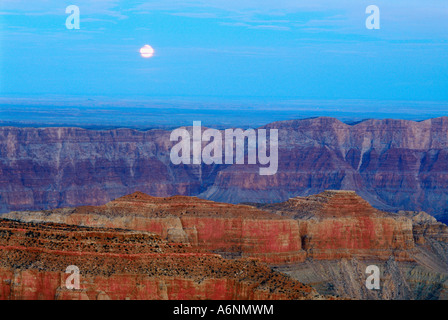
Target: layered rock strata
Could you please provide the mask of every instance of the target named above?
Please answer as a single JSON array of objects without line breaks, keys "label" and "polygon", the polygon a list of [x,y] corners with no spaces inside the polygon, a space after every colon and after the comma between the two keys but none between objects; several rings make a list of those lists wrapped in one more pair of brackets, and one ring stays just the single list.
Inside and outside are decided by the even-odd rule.
[{"label": "layered rock strata", "polygon": [[320,194],[306,197],[299,197],[293,198],[284,203],[259,206],[264,209],[280,215],[289,217],[298,221],[302,243],[302,247],[307,253],[307,257],[322,260],[327,260],[356,257],[360,259],[368,259],[373,257],[380,260],[387,260],[392,256],[399,260],[413,260],[408,251],[414,248],[413,229],[412,220],[404,217],[396,216],[382,212],[374,208],[366,201],[352,191],[326,191]]},{"label": "layered rock strata", "polygon": [[[240,299],[319,299],[323,298],[312,288],[272,270],[265,265],[250,259],[226,260],[218,255],[199,251],[180,244],[169,244],[157,235],[149,233],[106,228],[90,228],[51,223],[36,224],[0,219],[0,299],[22,300],[35,299],[51,300],[56,299],[99,299],[130,300],[139,299],[172,299],[176,300],[207,299],[221,300]],[[75,265],[80,270],[80,287],[72,289],[67,287],[66,283],[69,276],[65,271],[67,267]]]},{"label": "layered rock strata", "polygon": [[12,210],[37,210],[84,205],[100,205],[118,197],[138,191],[161,197],[177,195],[199,196],[210,200],[233,203],[248,202],[280,202],[296,196],[305,196],[331,189],[344,189],[355,190],[375,207],[386,210],[400,210],[425,211],[443,221],[448,220],[446,209],[448,201],[448,118],[444,117],[419,122],[399,120],[368,120],[351,125],[332,118],[321,118],[285,121],[268,124],[265,129],[279,129],[279,150],[278,173],[273,176],[259,176],[259,165],[173,165],[170,160],[170,151],[174,143],[169,140],[170,132],[161,130],[138,131],[129,129],[105,130],[87,130],[76,128],[24,128],[0,127],[0,212],[8,212]]},{"label": "layered rock strata", "polygon": [[293,220],[271,214],[250,206],[225,204],[192,197],[178,196],[166,198],[153,197],[139,192],[119,198],[103,206],[93,207],[80,207],[72,209],[59,209],[43,212],[22,212],[5,214],[5,217],[37,222],[48,221],[77,225],[97,227],[111,227],[153,232],[160,235],[169,242],[178,243],[187,243],[195,247],[218,253],[226,257],[247,257],[258,258],[263,261],[272,264],[283,264],[304,261],[306,254],[301,247],[301,238],[298,224]]},{"label": "layered rock strata", "polygon": [[[360,299],[443,299],[447,297],[448,261],[448,227],[424,212],[400,212],[395,214],[383,212],[371,206],[353,191],[330,191],[313,196],[296,197],[282,203],[267,205],[231,205],[182,196],[163,198],[152,197],[142,193],[135,193],[115,200],[103,206],[60,209],[41,212],[14,212],[4,215],[9,218],[28,222],[67,223],[72,228],[79,226],[88,226],[97,230],[112,228],[132,229],[146,234],[150,231],[159,235],[159,239],[173,248],[179,248],[194,253],[206,253],[218,259],[231,258],[222,261],[241,261],[234,258],[249,257],[267,262],[280,271],[287,273],[301,282],[313,285],[321,294]],[[365,286],[365,267],[373,264],[380,267],[383,286],[378,292],[367,290]],[[194,261],[188,257],[188,261],[204,264],[203,260]]]}]

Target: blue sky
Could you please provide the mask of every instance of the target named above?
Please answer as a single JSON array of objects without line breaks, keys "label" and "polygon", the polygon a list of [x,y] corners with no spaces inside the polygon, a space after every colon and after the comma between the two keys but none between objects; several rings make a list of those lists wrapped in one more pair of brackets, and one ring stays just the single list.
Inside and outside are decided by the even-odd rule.
[{"label": "blue sky", "polygon": [[[24,97],[69,96],[121,98],[184,97],[244,98],[295,99],[322,100],[345,99],[431,101],[448,101],[448,0],[347,1],[321,0],[306,1],[300,0],[200,0],[190,1],[162,0],[158,1],[80,0],[0,0],[0,95]],[[381,30],[366,30],[366,6],[376,4],[381,9]],[[71,4],[77,5],[81,12],[81,30],[67,30],[65,7]],[[157,54],[151,59],[142,59],[138,51],[145,43],[153,46]]]}]

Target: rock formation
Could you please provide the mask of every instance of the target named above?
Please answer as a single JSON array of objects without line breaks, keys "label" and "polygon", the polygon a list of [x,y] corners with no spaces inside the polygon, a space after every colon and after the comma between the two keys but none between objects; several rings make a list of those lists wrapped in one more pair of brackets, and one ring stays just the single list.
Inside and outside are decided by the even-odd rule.
[{"label": "rock formation", "polygon": [[74,128],[46,128],[42,129],[5,127],[0,128],[0,212],[8,212],[12,210],[37,210],[84,205],[100,205],[118,197],[138,191],[161,197],[177,195],[199,196],[210,200],[233,203],[248,202],[261,202],[265,203],[285,201],[292,197],[312,195],[330,189],[343,189],[354,190],[377,208],[385,210],[425,211],[443,221],[447,221],[448,185],[448,118],[444,117],[420,122],[397,120],[367,120],[350,126],[333,118],[321,118],[276,122],[265,127],[279,129],[279,170],[275,176],[259,176],[257,165],[172,165],[169,156],[170,149],[174,143],[169,140],[170,132],[161,130],[140,131],[125,129],[99,131]]},{"label": "rock formation", "polygon": [[43,212],[23,212],[7,214],[3,217],[38,222],[47,221],[86,226],[120,228],[153,232],[160,235],[169,242],[180,243],[187,243],[193,246],[215,252],[227,257],[247,257],[258,258],[263,261],[272,264],[285,264],[304,260],[306,255],[301,246],[301,240],[298,224],[293,220],[270,214],[250,206],[234,205],[204,200],[194,197],[179,196],[164,198],[153,197],[139,192],[119,198],[103,206],[93,207],[80,207],[72,209],[59,209]]},{"label": "rock formation", "polygon": [[407,251],[414,248],[412,220],[401,217],[394,217],[376,209],[352,191],[326,191],[318,195],[293,198],[284,203],[259,206],[266,210],[269,210],[278,214],[296,219],[298,222],[302,239],[302,247],[310,258],[327,260],[356,257],[366,259],[373,258],[377,260],[388,260],[391,255],[400,260],[412,260]]},{"label": "rock formation", "polygon": [[[61,223],[92,228],[118,228],[158,234],[168,245],[185,247],[189,250],[222,256],[231,260],[242,257],[260,260],[304,283],[311,284],[322,294],[362,299],[442,299],[448,297],[448,227],[424,212],[411,212],[387,213],[374,208],[366,201],[352,191],[329,190],[317,195],[292,198],[282,203],[252,206],[224,204],[192,197],[179,196],[164,198],[149,196],[139,192],[119,198],[105,205],[51,210],[40,212],[11,212],[3,217],[30,223]],[[383,284],[379,292],[365,289],[366,267],[373,264],[379,266],[382,273]]]},{"label": "rock formation", "polygon": [[258,176],[254,166],[232,166],[218,172],[213,183],[200,195],[209,199],[227,202],[258,202],[263,203],[284,201],[292,197],[316,194],[328,189],[343,190],[354,190],[375,207],[388,211],[407,210],[423,210],[445,221],[448,198],[447,188],[448,166],[448,118],[444,117],[420,122],[397,120],[367,120],[350,126],[334,118],[321,118],[285,121],[268,124],[265,129],[279,129],[279,172],[273,176]]},{"label": "rock formation", "polygon": [[[253,259],[226,260],[218,255],[196,250],[184,245],[167,243],[157,235],[150,233],[107,228],[93,228],[51,223],[42,223],[36,224],[0,219],[0,299],[23,300],[36,299],[51,300],[55,299],[86,300],[162,299],[185,300],[205,299],[224,300],[242,299],[246,300],[259,299],[323,299],[314,289],[277,272]],[[66,271],[67,266],[77,266],[80,272],[80,288],[67,288],[66,283],[69,275]]]},{"label": "rock formation", "polygon": [[[296,197],[280,204],[258,205],[261,209],[298,220],[302,239],[302,247],[307,253],[308,260],[303,263],[286,266],[278,266],[277,270],[284,272],[305,283],[311,283],[321,294],[330,294],[357,299],[448,299],[448,226],[439,222],[433,217],[424,212],[409,212],[401,211],[395,214],[378,211],[352,191],[341,191],[326,191],[320,194],[306,197]],[[370,264],[380,267],[382,284],[380,290],[368,290],[365,285],[366,269]]]}]

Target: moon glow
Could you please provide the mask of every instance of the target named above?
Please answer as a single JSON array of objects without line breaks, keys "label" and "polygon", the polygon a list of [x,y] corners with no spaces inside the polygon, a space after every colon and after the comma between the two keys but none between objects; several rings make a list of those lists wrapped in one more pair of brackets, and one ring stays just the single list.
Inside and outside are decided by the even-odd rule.
[{"label": "moon glow", "polygon": [[140,53],[143,58],[151,58],[154,54],[154,49],[149,45],[145,45],[140,49]]}]

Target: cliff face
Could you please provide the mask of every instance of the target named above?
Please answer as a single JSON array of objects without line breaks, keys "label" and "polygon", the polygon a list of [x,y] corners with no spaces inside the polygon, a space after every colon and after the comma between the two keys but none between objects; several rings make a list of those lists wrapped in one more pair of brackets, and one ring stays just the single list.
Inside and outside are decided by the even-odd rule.
[{"label": "cliff face", "polygon": [[[279,266],[277,270],[284,272],[305,283],[311,283],[321,294],[330,294],[360,299],[448,299],[448,226],[439,222],[433,217],[423,212],[402,212],[391,214],[375,209],[352,191],[327,191],[317,195],[293,198],[283,203],[257,206],[276,214],[292,218],[298,221],[302,238],[302,247],[307,253],[307,262],[288,266]],[[382,284],[380,290],[368,290],[364,285],[366,277],[365,270],[368,265],[375,265],[380,268]]]},{"label": "cliff face", "polygon": [[415,246],[414,237],[420,244],[429,233],[438,240],[446,241],[442,227],[415,224],[414,231],[413,219],[404,215],[392,215],[375,209],[353,191],[327,191],[315,196],[293,198],[283,203],[268,205],[259,205],[260,209],[250,206],[218,203],[193,197],[180,196],[167,198],[152,197],[139,192],[115,200],[103,206],[80,207],[73,209],[59,209],[43,212],[14,212],[4,215],[8,218],[36,222],[54,222],[93,227],[111,227],[153,232],[174,243],[185,243],[194,247],[221,254],[225,257],[248,257],[257,258],[272,265],[281,265],[302,262],[307,258],[326,260],[349,258],[387,260],[392,256],[397,260],[415,261],[410,252]]},{"label": "cliff face", "polygon": [[[169,152],[170,143],[169,132],[158,130],[143,132],[125,129],[106,131],[92,131],[75,128],[52,128],[40,129],[0,128],[0,207],[2,211],[53,208],[70,206],[103,204],[115,198],[140,190],[158,196],[192,193],[197,194],[200,190],[197,168],[185,168],[170,165]],[[207,168],[201,172],[203,182],[207,179]]]},{"label": "cliff face", "polygon": [[160,235],[169,242],[178,243],[186,243],[198,248],[219,253],[226,257],[253,257],[272,264],[285,264],[305,260],[306,253],[302,250],[299,228],[298,224],[293,220],[270,214],[250,206],[234,205],[214,202],[193,197],[180,196],[165,198],[157,198],[139,192],[119,198],[103,206],[93,207],[80,207],[73,209],[54,210],[46,212],[12,213],[3,216],[28,221],[47,221],[86,226],[99,227],[110,227],[153,232]]},{"label": "cliff face", "polygon": [[[433,240],[448,243],[448,226],[438,221],[433,217],[424,212],[404,212],[404,215],[411,218],[413,222],[413,233],[415,242],[421,244],[426,244],[428,240]],[[399,214],[403,214],[401,211]]]},{"label": "cliff face", "polygon": [[[328,294],[362,300],[448,300],[448,275],[445,271],[419,263],[401,262],[395,261],[392,257],[386,261],[349,259],[331,260],[315,260],[292,266],[278,266],[276,270],[283,272],[302,282],[311,284],[320,294]],[[379,290],[370,290],[366,288],[366,267],[373,264],[379,267],[381,281]]]},{"label": "cliff face", "polygon": [[212,200],[232,203],[247,202],[275,202],[284,201],[292,197],[314,194],[330,189],[343,189],[354,190],[376,207],[382,209],[423,210],[442,219],[448,218],[445,210],[448,199],[448,118],[439,118],[419,122],[396,120],[368,120],[351,126],[330,118],[287,121],[270,124],[266,128],[279,130],[279,170],[275,176],[259,176],[258,166],[240,165],[226,166],[206,165],[174,166],[170,163],[169,152],[174,143],[169,141],[170,132],[159,130],[143,132],[125,129],[105,131],[94,131],[72,128],[48,128],[44,129],[22,128],[0,128],[0,211],[46,209],[51,208],[84,205],[98,205],[138,190],[156,196],[195,195]]},{"label": "cliff face", "polygon": [[353,191],[327,191],[314,196],[293,198],[284,203],[260,206],[265,209],[284,216],[288,216],[298,221],[302,239],[302,247],[310,258],[327,260],[356,257],[362,259],[374,258],[378,260],[387,260],[392,256],[399,260],[412,260],[407,251],[414,247],[413,228],[411,219],[389,216],[385,213],[375,209]]},{"label": "cliff face", "polygon": [[[176,270],[175,280],[182,284],[173,284],[165,276],[170,264],[178,265],[176,258],[183,256],[182,262],[192,266],[201,265],[195,274],[208,273],[209,261],[213,259],[218,264],[242,263],[240,257],[254,258],[268,263],[281,271],[289,274],[301,282],[312,284],[320,293],[362,299],[435,299],[448,297],[448,227],[424,212],[401,212],[394,214],[379,211],[352,191],[327,191],[317,195],[293,198],[283,203],[253,206],[224,204],[192,197],[179,196],[166,198],[153,197],[138,192],[115,200],[103,206],[92,206],[36,212],[14,212],[4,215],[10,219],[21,220],[15,234],[26,233],[15,240],[6,233],[4,241],[11,248],[25,247],[34,252],[32,247],[45,244],[47,249],[56,250],[63,256],[73,251],[82,251],[77,256],[86,257],[94,250],[102,259],[112,254],[119,258],[150,256],[152,262],[145,261],[145,266],[154,266],[150,274],[164,270],[149,286],[163,286],[158,279],[163,278],[165,282],[196,297],[204,288],[186,290],[193,285],[190,279],[184,280],[184,271]],[[125,269],[115,270],[114,262],[99,260],[97,264],[79,259],[77,263],[85,263],[85,270],[98,270],[111,275],[106,283],[130,282],[129,287],[136,285],[136,280],[126,278],[121,274],[130,267],[127,263]],[[379,292],[365,289],[365,267],[372,264],[377,265],[381,268],[383,284]],[[66,223],[65,227],[76,245],[71,246],[65,238],[59,235],[50,237],[43,234],[44,226],[56,234],[61,227],[50,223]],[[5,261],[13,260],[15,265],[24,266],[33,265],[42,259],[41,254],[22,263],[20,254],[5,253]],[[226,278],[223,285],[241,287],[240,283]],[[255,293],[250,291],[229,297],[255,297]],[[225,290],[221,295],[206,291],[204,295],[227,298]],[[32,231],[30,222],[39,223],[39,232]],[[73,228],[83,230],[82,237],[72,232]],[[85,282],[92,286],[98,281],[87,278]],[[136,230],[119,232],[111,227]],[[33,239],[29,242],[21,243],[27,235]],[[60,240],[64,247],[59,242],[51,243],[52,239]],[[124,294],[113,298],[124,298]],[[119,273],[121,278],[113,278]],[[110,288],[108,295],[114,294]],[[170,297],[185,297],[174,295]]]},{"label": "cliff face", "polygon": [[[219,172],[213,184],[203,193],[204,197],[223,201],[278,202],[298,195],[303,196],[314,194],[330,189],[355,190],[373,205],[381,209],[423,210],[433,214],[444,215],[448,197],[446,180],[448,172],[448,153],[447,146],[448,118],[440,118],[419,122],[396,120],[368,120],[351,126],[331,118],[319,118],[310,120],[280,122],[269,124],[266,129],[279,129],[279,170],[275,176],[258,176],[251,166],[233,166]],[[251,191],[258,190],[255,197]]]},{"label": "cliff face", "polygon": [[[32,224],[0,219],[0,299],[76,299],[175,299],[179,300],[188,299],[311,299],[322,298],[314,289],[276,272],[254,260],[246,259],[226,260],[217,255],[195,250],[187,246],[170,244],[162,240],[158,235],[142,232],[111,229],[81,227],[50,223]],[[66,267],[76,265],[80,271],[80,289],[70,289],[66,288],[66,280],[69,275],[65,273]]]}]

